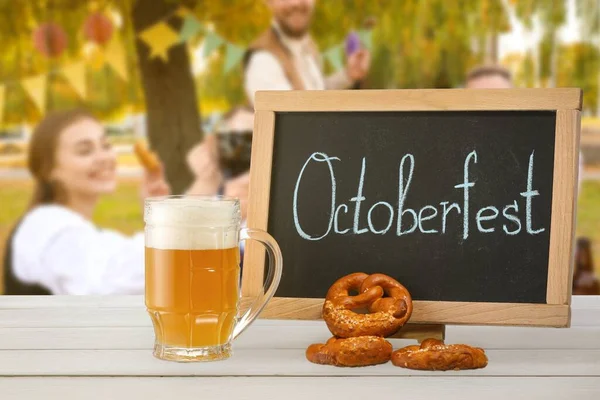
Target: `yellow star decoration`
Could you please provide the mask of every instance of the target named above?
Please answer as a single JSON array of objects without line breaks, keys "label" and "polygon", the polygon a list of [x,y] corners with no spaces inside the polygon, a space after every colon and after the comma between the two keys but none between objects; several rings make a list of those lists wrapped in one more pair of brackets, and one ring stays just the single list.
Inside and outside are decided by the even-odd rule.
[{"label": "yellow star decoration", "polygon": [[163,59],[166,63],[168,60],[168,50],[175,44],[179,42],[179,37],[165,22],[160,22],[145,30],[139,34],[140,39],[146,43],[150,48],[150,58],[159,57]]}]

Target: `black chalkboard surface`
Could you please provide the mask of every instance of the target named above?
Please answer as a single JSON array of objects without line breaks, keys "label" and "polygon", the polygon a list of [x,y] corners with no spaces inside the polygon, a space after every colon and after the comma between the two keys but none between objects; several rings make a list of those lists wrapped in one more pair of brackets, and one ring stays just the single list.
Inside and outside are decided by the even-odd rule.
[{"label": "black chalkboard surface", "polygon": [[276,297],[323,298],[331,284],[340,277],[352,272],[386,273],[406,285],[415,300],[546,304],[552,205],[556,117],[556,111],[421,111],[357,112],[276,112],[268,220],[268,231],[277,241],[284,256],[284,270]]},{"label": "black chalkboard surface", "polygon": [[[247,241],[240,293],[249,305],[258,296],[272,297],[261,312],[261,318],[296,319],[322,319],[323,301],[329,287],[339,278],[358,271],[389,274],[407,287],[415,301],[410,323],[428,331],[428,325],[468,324],[569,327],[570,318],[582,92],[579,88],[519,89],[444,89],[390,90],[258,91],[254,98],[255,122],[253,133],[247,220],[247,228],[269,231],[283,252],[283,271],[265,274],[265,251],[259,243]],[[275,260],[280,258],[275,245]]]}]

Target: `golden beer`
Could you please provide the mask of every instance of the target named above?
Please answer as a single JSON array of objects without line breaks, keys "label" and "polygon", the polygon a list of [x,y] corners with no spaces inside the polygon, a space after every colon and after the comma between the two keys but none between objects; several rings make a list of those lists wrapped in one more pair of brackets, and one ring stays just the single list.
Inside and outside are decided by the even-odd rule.
[{"label": "golden beer", "polygon": [[169,346],[186,347],[220,346],[228,343],[232,334],[238,309],[240,269],[239,264],[239,251],[238,247],[215,250],[165,250],[146,247],[146,273],[148,284],[146,288],[146,303],[156,330],[155,334],[160,342]]},{"label": "golden beer", "polygon": [[[245,329],[258,315],[277,288],[281,275],[281,254],[275,241],[264,231],[245,229],[240,230],[240,205],[237,199],[218,197],[167,196],[167,197],[147,199],[144,216],[146,225],[145,236],[145,304],[153,323],[155,334],[154,356],[162,359],[178,361],[207,361],[228,358],[231,354],[231,341]],[[239,239],[256,239],[265,245],[270,256],[275,273],[270,286],[261,297],[245,314],[238,318],[240,295],[240,258]]]}]

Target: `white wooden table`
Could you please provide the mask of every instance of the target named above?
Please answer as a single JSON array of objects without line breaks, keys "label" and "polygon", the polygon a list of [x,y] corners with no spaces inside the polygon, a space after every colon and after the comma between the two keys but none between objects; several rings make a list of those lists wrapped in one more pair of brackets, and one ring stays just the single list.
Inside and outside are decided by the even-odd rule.
[{"label": "white wooden table", "polygon": [[[235,343],[233,357],[225,361],[206,363],[182,364],[158,360],[152,357],[153,332],[141,297],[20,297],[0,296],[0,399],[119,399],[319,399],[448,399],[600,399],[600,297],[574,297],[572,308],[572,327],[567,329],[504,327],[448,326],[446,333],[446,343],[465,343],[486,348],[490,364],[485,369],[469,371],[425,372],[397,368],[390,364],[354,369],[315,365],[305,360],[304,351],[309,344],[326,340],[330,335],[323,321],[257,321]],[[391,340],[395,348],[413,343],[406,340]]]}]

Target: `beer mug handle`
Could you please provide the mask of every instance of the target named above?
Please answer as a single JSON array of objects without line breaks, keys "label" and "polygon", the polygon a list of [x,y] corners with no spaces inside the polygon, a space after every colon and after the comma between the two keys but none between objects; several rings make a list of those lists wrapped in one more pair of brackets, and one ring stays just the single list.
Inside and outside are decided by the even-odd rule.
[{"label": "beer mug handle", "polygon": [[265,246],[269,260],[269,265],[267,277],[264,283],[270,285],[263,292],[263,294],[257,297],[250,307],[238,321],[233,332],[233,339],[239,336],[256,318],[264,308],[268,302],[273,296],[279,285],[281,278],[283,261],[281,252],[277,243],[271,235],[262,230],[244,228],[240,232],[240,240],[247,240],[251,239],[259,242]]}]

